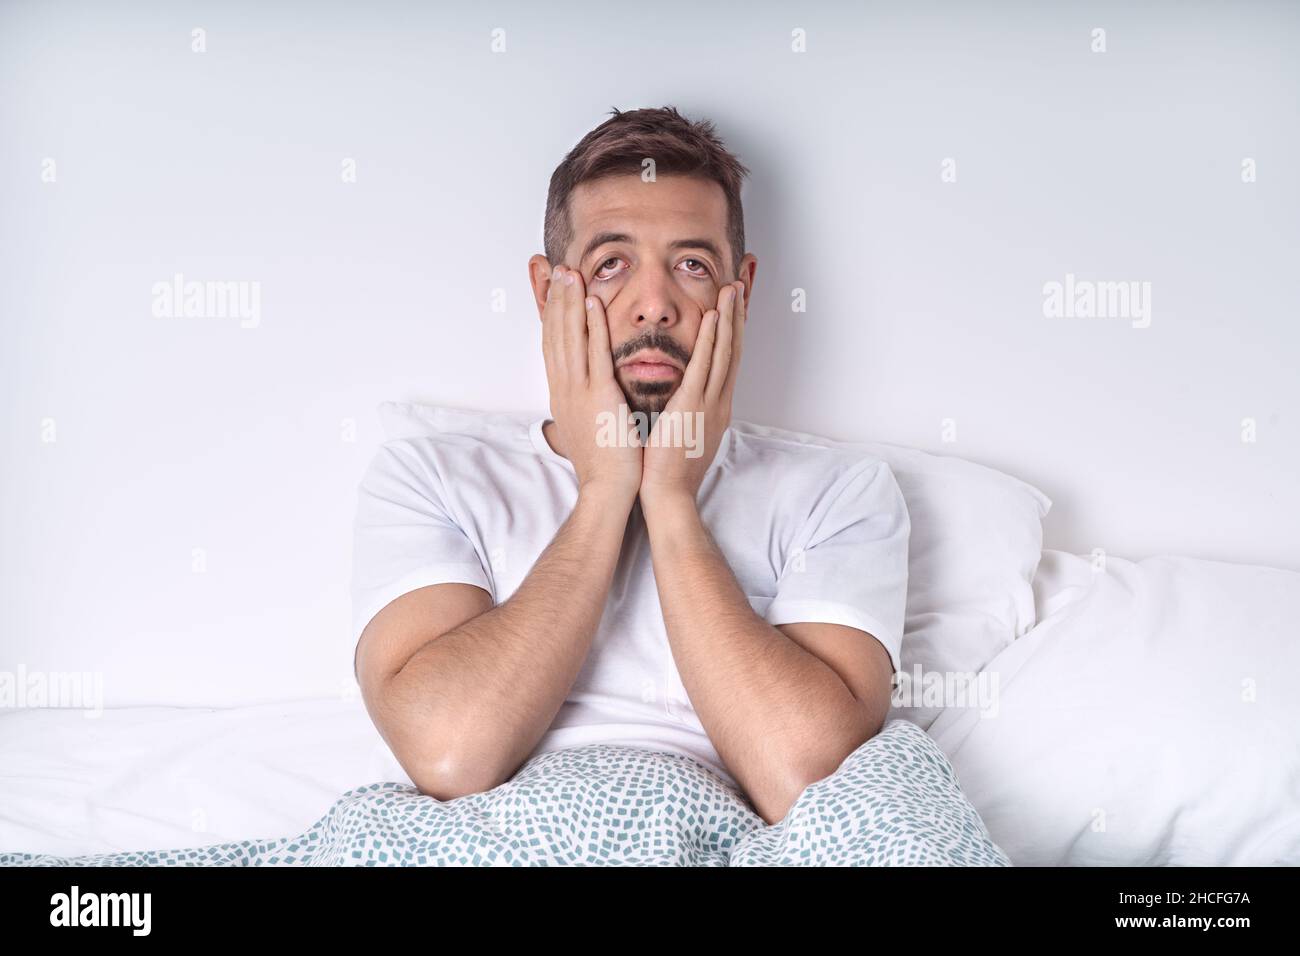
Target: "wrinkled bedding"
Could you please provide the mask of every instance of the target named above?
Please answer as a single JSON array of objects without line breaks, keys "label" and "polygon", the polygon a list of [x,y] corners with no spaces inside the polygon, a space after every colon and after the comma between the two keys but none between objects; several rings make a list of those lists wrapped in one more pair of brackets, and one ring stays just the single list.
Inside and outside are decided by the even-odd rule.
[{"label": "wrinkled bedding", "polygon": [[24,853],[0,854],[0,865],[379,866],[412,865],[468,866],[633,865],[757,866],[768,865],[839,865],[1010,866],[963,794],[950,764],[927,734],[909,721],[891,720],[879,734],[852,753],[833,774],[807,787],[781,822],[767,826],[742,793],[690,757],[598,743],[534,756],[512,779],[490,791],[445,801],[425,796],[407,782],[380,782],[349,790],[307,831],[284,838],[239,841],[189,848],[70,856]]}]

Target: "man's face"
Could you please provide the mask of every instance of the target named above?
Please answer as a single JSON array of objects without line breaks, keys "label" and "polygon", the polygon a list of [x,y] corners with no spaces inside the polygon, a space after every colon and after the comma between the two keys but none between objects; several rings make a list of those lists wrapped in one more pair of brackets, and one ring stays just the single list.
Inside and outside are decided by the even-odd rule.
[{"label": "man's face", "polygon": [[726,237],[727,207],[723,189],[714,181],[682,175],[661,176],[654,182],[644,182],[637,173],[607,177],[578,186],[569,199],[574,239],[560,264],[581,271],[589,294],[602,300],[608,319],[615,376],[633,412],[659,413],[680,385],[706,310],[715,307],[720,286],[737,278],[731,272],[732,252]]}]

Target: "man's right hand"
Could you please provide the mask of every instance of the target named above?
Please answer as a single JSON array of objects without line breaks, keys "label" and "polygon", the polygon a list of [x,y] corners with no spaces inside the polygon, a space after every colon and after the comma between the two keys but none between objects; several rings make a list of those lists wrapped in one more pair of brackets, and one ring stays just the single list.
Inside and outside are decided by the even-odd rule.
[{"label": "man's right hand", "polygon": [[[631,502],[640,488],[644,455],[634,425],[624,434],[617,432],[619,417],[630,419],[630,413],[620,416],[620,407],[626,405],[626,397],[615,378],[608,324],[601,299],[593,295],[588,298],[582,273],[560,266],[552,269],[543,316],[543,349],[550,394],[550,408],[562,450],[577,474],[580,490],[607,491]],[[601,443],[600,436],[612,434],[621,440]],[[603,424],[610,419],[616,424],[612,430]]]}]

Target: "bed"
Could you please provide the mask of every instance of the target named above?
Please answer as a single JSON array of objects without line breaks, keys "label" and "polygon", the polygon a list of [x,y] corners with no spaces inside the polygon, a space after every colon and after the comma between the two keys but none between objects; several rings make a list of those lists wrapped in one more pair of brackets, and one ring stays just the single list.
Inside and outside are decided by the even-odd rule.
[{"label": "bed", "polygon": [[[1014,865],[1300,865],[1300,699],[1292,685],[1300,666],[1300,572],[1171,556],[1133,562],[1104,552],[1073,554],[1042,547],[1042,520],[1052,503],[1040,490],[987,467],[899,446],[866,443],[861,446],[886,460],[900,483],[912,521],[903,670],[917,689],[936,675],[948,683],[934,695],[896,696],[889,721],[925,731],[918,738],[894,727],[923,767],[941,769],[920,799],[953,800],[958,818],[972,807],[988,843]],[[414,789],[373,727],[354,686],[310,699],[215,708],[111,706],[97,716],[71,708],[0,709],[0,852],[61,858],[232,845],[304,835],[338,809],[342,795],[379,784]],[[514,433],[529,417],[386,402],[380,409],[390,441],[418,440],[450,431],[484,440]],[[320,653],[315,637],[306,635],[297,654]],[[792,441],[829,442],[805,433],[782,431]],[[738,421],[734,426],[766,433],[778,430]],[[963,699],[953,688],[980,689]],[[911,843],[896,858],[913,859]]]},{"label": "bed", "polygon": [[[971,707],[943,707],[928,728],[994,840],[1017,865],[1300,864],[1300,736],[1291,678],[1300,667],[1294,624],[1300,611],[1300,574],[1272,569],[1166,557],[1135,563],[1111,557],[1101,572],[1094,557],[1047,551],[1033,584],[1041,621],[992,660],[987,670],[1001,674],[996,715]],[[206,846],[302,833],[329,812],[343,793],[383,781],[411,786],[354,696],[222,709],[143,707],[107,709],[97,718],[77,710],[31,709],[0,714],[0,851],[65,857]]]}]

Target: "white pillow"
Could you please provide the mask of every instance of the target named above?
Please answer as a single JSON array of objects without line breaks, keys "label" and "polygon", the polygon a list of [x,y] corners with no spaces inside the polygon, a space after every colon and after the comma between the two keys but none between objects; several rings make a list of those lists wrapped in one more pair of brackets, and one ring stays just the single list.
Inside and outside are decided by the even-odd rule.
[{"label": "white pillow", "polygon": [[[845,443],[809,434],[733,420],[734,430],[815,445],[852,445],[888,462],[907,503],[911,524],[909,552],[909,588],[901,658],[905,674],[974,673],[1036,623],[1032,583],[1042,549],[1042,520],[1052,504],[1045,494],[1022,481],[979,464],[887,443]],[[388,439],[443,433],[498,435],[541,416],[506,412],[479,412],[409,403],[386,402],[378,410]],[[906,702],[893,708],[889,716],[905,718],[927,729],[943,707]]]},{"label": "white pillow", "polygon": [[997,677],[997,692],[990,709],[949,707],[928,731],[950,759],[965,791],[992,835],[1016,865],[1203,866],[1300,865],[1300,697],[1293,688],[1300,661],[1295,622],[1300,619],[1300,572],[1179,557],[1154,557],[1136,563],[1110,555],[1094,560],[1048,549],[1042,560],[1053,591],[1038,626],[989,663],[985,677]]}]

